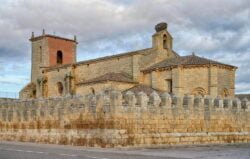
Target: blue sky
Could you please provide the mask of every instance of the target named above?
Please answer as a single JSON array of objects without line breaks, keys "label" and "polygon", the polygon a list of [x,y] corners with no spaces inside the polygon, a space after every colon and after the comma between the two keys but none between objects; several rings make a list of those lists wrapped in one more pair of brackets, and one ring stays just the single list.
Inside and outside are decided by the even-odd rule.
[{"label": "blue sky", "polygon": [[154,25],[160,22],[164,21],[168,23],[168,28],[174,39],[174,49],[181,55],[186,55],[194,52],[198,55],[234,65],[239,67],[236,77],[236,93],[250,93],[250,0],[175,0],[126,0],[122,1],[118,0],[30,0],[0,0],[0,87],[0,91],[17,92],[29,82],[30,78],[30,65],[31,51],[29,39],[33,30],[37,36],[41,34],[41,30],[45,28],[47,33],[54,34],[71,38],[76,34],[79,42],[78,49],[78,61],[134,50],[151,47],[151,36],[154,32]]}]

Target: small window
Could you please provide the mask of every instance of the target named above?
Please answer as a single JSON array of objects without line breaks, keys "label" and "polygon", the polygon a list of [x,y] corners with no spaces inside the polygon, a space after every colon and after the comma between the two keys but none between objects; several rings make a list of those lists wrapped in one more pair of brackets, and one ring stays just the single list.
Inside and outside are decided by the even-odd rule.
[{"label": "small window", "polygon": [[63,55],[62,51],[57,51],[57,64],[62,64],[63,62]]},{"label": "small window", "polygon": [[167,45],[167,38],[166,34],[164,34],[163,39],[163,47],[164,49],[168,48]]},{"label": "small window", "polygon": [[36,96],[36,90],[33,90],[32,93],[32,97],[35,98]]},{"label": "small window", "polygon": [[167,84],[167,92],[169,93],[173,93],[172,83],[172,79],[168,79],[166,80]]},{"label": "small window", "polygon": [[163,40],[163,48],[166,49],[167,47],[167,41],[165,40]]},{"label": "small window", "polygon": [[61,96],[63,93],[63,84],[60,82],[57,83],[58,91],[59,95]]},{"label": "small window", "polygon": [[95,89],[93,88],[91,88],[91,92],[94,96],[95,94]]}]

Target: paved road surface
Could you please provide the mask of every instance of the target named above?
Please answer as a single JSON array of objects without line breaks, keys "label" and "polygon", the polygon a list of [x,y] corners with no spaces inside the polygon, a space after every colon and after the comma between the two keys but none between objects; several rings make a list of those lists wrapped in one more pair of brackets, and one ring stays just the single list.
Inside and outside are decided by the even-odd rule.
[{"label": "paved road surface", "polygon": [[54,145],[38,144],[26,143],[14,142],[0,142],[0,159],[188,159],[192,158],[199,159],[250,159],[250,144],[227,145],[195,146],[185,146],[163,148],[145,149],[142,148],[138,149],[112,149],[90,148],[67,146]]}]

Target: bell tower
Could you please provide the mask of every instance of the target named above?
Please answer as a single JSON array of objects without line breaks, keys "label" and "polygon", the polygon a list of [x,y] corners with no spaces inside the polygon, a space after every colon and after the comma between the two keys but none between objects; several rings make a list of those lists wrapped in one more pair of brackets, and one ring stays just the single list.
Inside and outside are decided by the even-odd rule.
[{"label": "bell tower", "polygon": [[42,71],[47,68],[59,65],[70,64],[72,64],[76,62],[76,54],[77,44],[76,36],[74,36],[74,39],[69,39],[53,35],[47,34],[46,35],[45,30],[43,30],[42,35],[39,36],[35,36],[33,32],[30,41],[31,41],[32,53],[31,82],[36,83],[38,78],[42,77]]},{"label": "bell tower", "polygon": [[159,52],[164,55],[171,56],[173,45],[173,39],[169,32],[167,31],[167,27],[168,27],[167,23],[163,22],[156,25],[155,28],[156,33],[152,36],[152,42],[153,48],[157,50]]}]

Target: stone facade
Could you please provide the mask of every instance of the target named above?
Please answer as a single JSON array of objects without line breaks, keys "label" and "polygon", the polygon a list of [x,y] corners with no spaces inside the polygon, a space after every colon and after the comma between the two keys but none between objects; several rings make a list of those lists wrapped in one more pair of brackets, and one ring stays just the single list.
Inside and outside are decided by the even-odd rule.
[{"label": "stone facade", "polygon": [[180,56],[173,49],[173,38],[167,30],[167,23],[161,23],[155,26],[156,32],[152,37],[152,47],[147,49],[109,56],[91,60],[76,62],[76,50],[77,42],[75,36],[74,40],[46,34],[36,37],[32,34],[31,40],[32,44],[32,69],[31,82],[20,91],[20,99],[15,101],[9,100],[0,100],[0,140],[21,141],[88,146],[109,147],[193,144],[224,143],[233,143],[250,142],[250,103],[248,99],[241,100],[234,98],[235,72],[237,67],[200,57],[193,54],[189,56]]},{"label": "stone facade", "polygon": [[65,144],[83,146],[108,147],[141,146],[188,144],[197,144],[240,143],[250,142],[250,102],[246,99],[241,100],[228,98],[227,99],[206,97],[187,95],[183,97],[177,96],[172,97],[167,93],[158,94],[154,91],[148,96],[143,92],[136,94],[129,91],[124,94],[118,91],[113,91],[109,92],[101,92],[95,95],[91,94],[84,96],[70,96],[42,99],[10,101],[3,101],[0,104],[0,140],[37,142],[42,143]]},{"label": "stone facade", "polygon": [[[125,91],[138,85],[144,85],[158,91],[165,91],[171,94],[182,96],[188,94],[196,95],[199,94],[203,96],[208,95],[215,97],[234,97],[235,73],[237,67],[207,59],[195,55],[185,56],[179,56],[173,49],[173,39],[171,35],[167,30],[167,23],[161,23],[155,26],[156,32],[152,37],[152,47],[142,50],[109,56],[91,60],[76,62],[76,49],[77,43],[76,38],[72,39],[68,39],[43,33],[43,35],[35,37],[33,33],[31,39],[32,45],[32,68],[31,83],[20,92],[20,98],[43,98],[68,95],[83,95],[90,92],[98,93],[103,88],[110,90],[114,90]],[[109,73],[119,73],[125,76],[129,76],[133,83],[128,83],[119,79],[119,77],[111,79],[107,79],[98,83],[87,85],[79,84],[84,82],[93,80]],[[35,85],[35,88],[27,87],[30,85]]]}]

